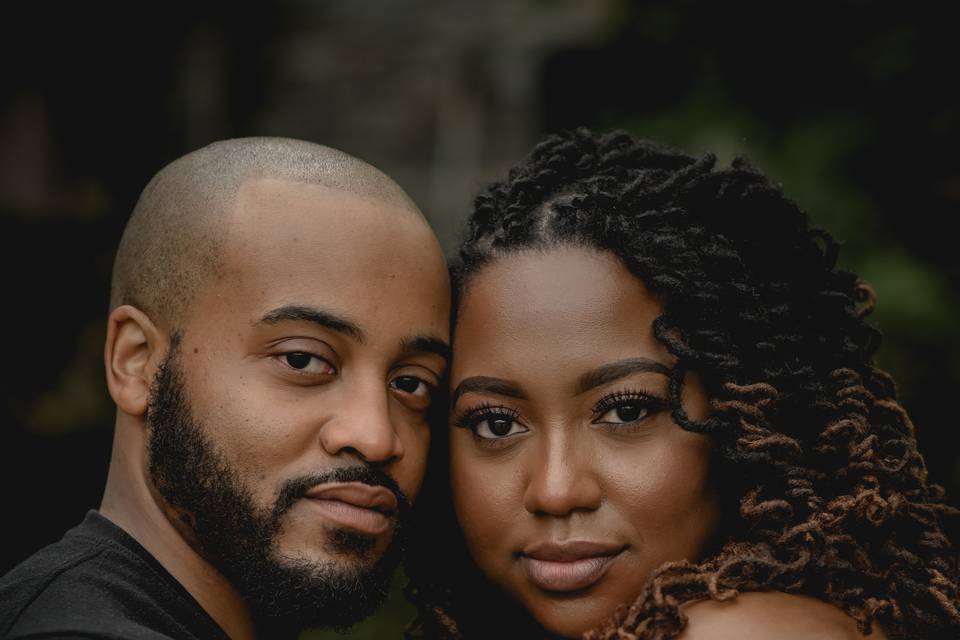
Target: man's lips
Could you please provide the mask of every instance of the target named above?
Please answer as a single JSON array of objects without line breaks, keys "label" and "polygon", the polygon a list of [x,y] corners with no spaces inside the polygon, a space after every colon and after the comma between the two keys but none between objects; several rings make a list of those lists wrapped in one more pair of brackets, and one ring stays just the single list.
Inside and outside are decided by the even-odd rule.
[{"label": "man's lips", "polygon": [[337,525],[369,535],[378,535],[388,530],[397,511],[398,503],[393,493],[384,487],[368,485],[359,482],[349,483],[326,483],[313,487],[305,493],[305,497]]},{"label": "man's lips", "polygon": [[567,592],[580,590],[591,586],[600,580],[611,565],[627,547],[621,544],[588,541],[539,542],[524,548],[520,555],[521,564],[531,581],[542,590],[557,592]]}]

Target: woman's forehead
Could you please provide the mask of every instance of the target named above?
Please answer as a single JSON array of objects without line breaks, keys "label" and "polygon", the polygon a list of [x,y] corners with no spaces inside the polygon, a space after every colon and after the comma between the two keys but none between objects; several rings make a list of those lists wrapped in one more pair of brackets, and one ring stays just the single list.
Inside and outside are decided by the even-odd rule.
[{"label": "woman's forehead", "polygon": [[577,246],[560,246],[555,248],[520,251],[504,255],[489,263],[472,276],[460,302],[460,315],[469,313],[474,305],[487,305],[494,303],[535,316],[548,314],[555,315],[562,314],[565,309],[570,311],[593,310],[598,312],[610,306],[630,303],[648,308],[658,316],[661,309],[659,301],[647,289],[612,252]]},{"label": "woman's forehead", "polygon": [[669,364],[673,358],[653,333],[652,323],[662,312],[662,306],[613,254],[580,248],[559,248],[551,251],[526,252],[500,258],[477,273],[461,303],[454,335],[454,376],[487,375],[494,370],[519,372],[526,377],[540,370],[551,377],[579,376],[583,371],[626,358],[645,357]]}]

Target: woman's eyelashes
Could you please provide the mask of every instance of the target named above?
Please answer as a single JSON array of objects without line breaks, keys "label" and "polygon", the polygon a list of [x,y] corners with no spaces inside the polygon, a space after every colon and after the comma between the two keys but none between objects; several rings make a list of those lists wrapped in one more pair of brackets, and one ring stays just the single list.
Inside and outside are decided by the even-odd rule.
[{"label": "woman's eyelashes", "polygon": [[656,413],[664,409],[668,404],[666,400],[642,391],[624,390],[604,396],[593,407],[593,423],[611,426],[615,428],[622,428],[637,425]]},{"label": "woman's eyelashes", "polygon": [[496,406],[485,403],[478,407],[466,410],[454,418],[453,424],[458,427],[470,429],[476,437],[482,440],[497,440],[507,438],[528,431],[526,427],[518,421],[519,412],[514,409],[503,406]]},{"label": "woman's eyelashes", "polygon": [[[667,407],[669,403],[664,399],[646,392],[637,390],[623,390],[604,396],[593,406],[591,423],[615,430],[627,430],[640,427],[643,422]],[[520,421],[520,415],[517,410],[509,407],[485,403],[477,407],[467,409],[456,415],[452,422],[454,426],[470,429],[479,440],[501,440],[527,432],[529,428]]]}]

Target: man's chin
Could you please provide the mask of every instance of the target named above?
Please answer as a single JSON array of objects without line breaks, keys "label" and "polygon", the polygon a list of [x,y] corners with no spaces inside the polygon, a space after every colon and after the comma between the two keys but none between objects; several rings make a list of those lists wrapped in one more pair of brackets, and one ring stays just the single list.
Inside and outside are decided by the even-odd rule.
[{"label": "man's chin", "polygon": [[264,572],[264,580],[245,595],[260,623],[269,626],[274,624],[291,625],[295,628],[319,627],[346,628],[369,616],[378,609],[388,594],[391,579],[396,565],[395,554],[390,552],[384,557],[371,553],[361,559],[355,555],[329,552],[309,554],[303,552],[271,559],[270,568]]},{"label": "man's chin", "polygon": [[394,529],[375,536],[362,533],[346,528],[327,527],[319,531],[300,532],[292,531],[282,533],[274,540],[272,556],[288,563],[298,563],[305,562],[317,565],[332,564],[336,565],[353,566],[359,569],[372,567],[389,551],[394,539]]},{"label": "man's chin", "polygon": [[296,550],[290,550],[271,555],[270,560],[282,569],[291,571],[304,572],[308,574],[354,576],[369,572],[375,568],[381,556],[372,552],[361,554],[351,551],[339,551],[326,546],[320,549]]}]

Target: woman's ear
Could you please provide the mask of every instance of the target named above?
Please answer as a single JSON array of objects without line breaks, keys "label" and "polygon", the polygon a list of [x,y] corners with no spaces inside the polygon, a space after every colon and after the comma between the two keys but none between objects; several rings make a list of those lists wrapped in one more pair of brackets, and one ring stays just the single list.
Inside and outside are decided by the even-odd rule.
[{"label": "woman's ear", "polygon": [[145,313],[130,305],[122,305],[113,310],[109,316],[104,354],[108,391],[119,409],[130,415],[142,416],[146,411],[151,383],[166,346],[164,336]]}]

